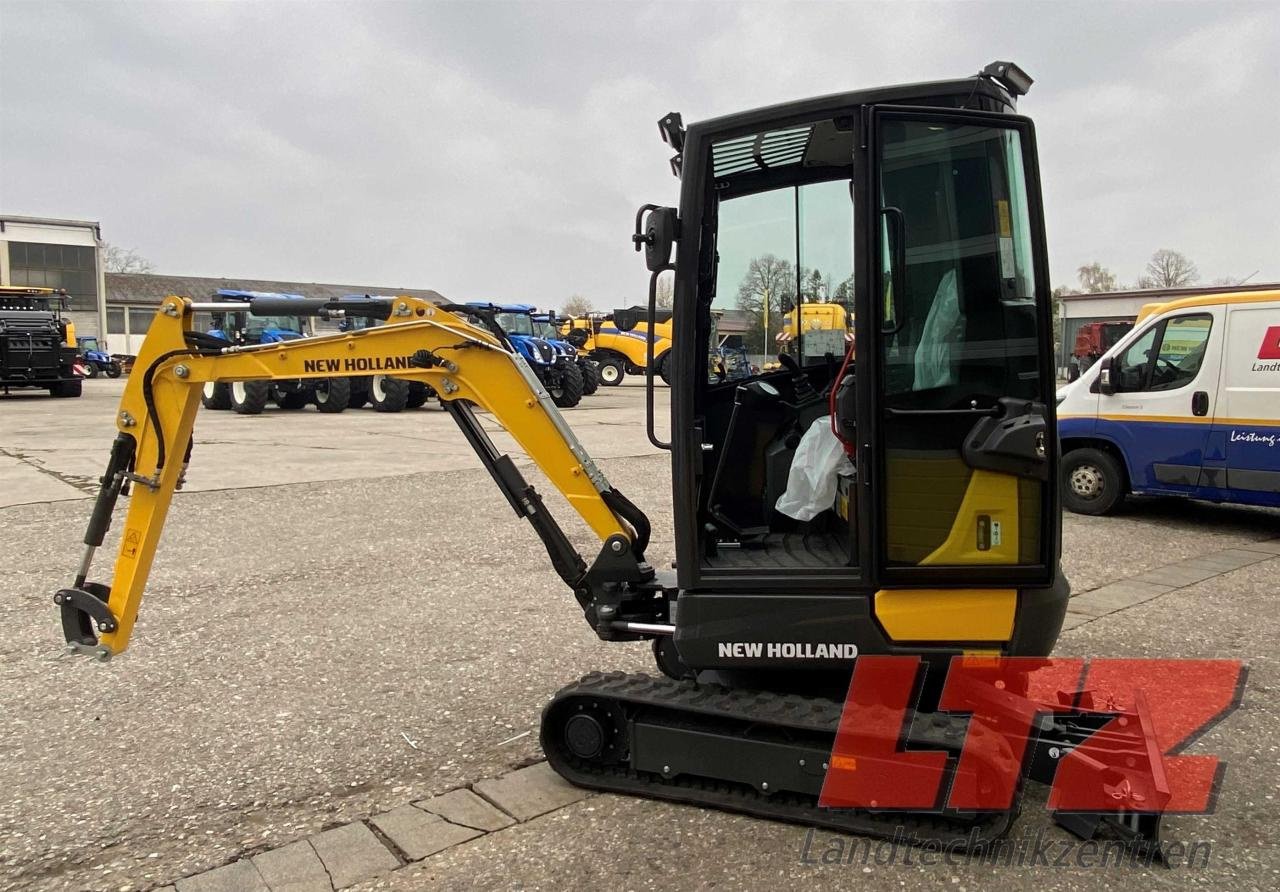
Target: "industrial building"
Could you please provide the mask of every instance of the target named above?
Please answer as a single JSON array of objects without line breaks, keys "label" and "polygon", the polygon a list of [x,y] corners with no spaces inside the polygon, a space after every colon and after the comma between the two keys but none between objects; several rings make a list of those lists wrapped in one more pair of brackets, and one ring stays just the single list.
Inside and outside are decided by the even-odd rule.
[{"label": "industrial building", "polygon": [[81,335],[99,335],[105,328],[105,291],[100,224],[96,222],[19,216],[3,214],[0,218],[0,285],[46,287],[66,290],[70,304],[68,315]]}]

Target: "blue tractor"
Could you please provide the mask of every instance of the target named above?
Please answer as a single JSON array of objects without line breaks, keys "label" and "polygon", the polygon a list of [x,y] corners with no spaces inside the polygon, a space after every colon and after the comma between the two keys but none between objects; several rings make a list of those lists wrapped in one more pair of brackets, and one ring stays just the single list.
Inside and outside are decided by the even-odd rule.
[{"label": "blue tractor", "polygon": [[[351,393],[350,381],[345,376],[316,380],[211,382],[205,385],[201,402],[205,408],[220,410],[230,409],[240,414],[260,414],[271,400],[281,409],[298,410],[313,402],[321,413],[339,413],[347,408]],[[210,334],[238,346],[278,343],[306,337],[309,329],[307,317],[290,315],[256,316],[242,303],[255,298],[304,299],[301,295],[221,289],[214,294],[214,302],[236,302],[242,305],[226,312],[214,312]]]},{"label": "blue tractor", "polygon": [[120,362],[112,357],[107,351],[100,349],[98,339],[94,337],[76,337],[78,352],[82,359],[89,378],[96,378],[103,373],[110,378],[119,378],[122,373],[122,367]]},{"label": "blue tractor", "polygon": [[[387,413],[422,407],[435,393],[427,384],[386,375],[351,376],[350,408],[359,408],[368,403],[375,411]],[[339,329],[344,332],[357,331],[382,324],[382,320],[365,316],[348,316],[339,323]],[[343,300],[356,301],[366,301],[380,298],[367,294],[344,295]],[[382,297],[386,301],[392,298]]]},{"label": "blue tractor", "polygon": [[535,334],[547,341],[563,356],[577,365],[582,375],[584,395],[592,395],[598,390],[600,383],[599,371],[595,363],[568,341],[562,339],[558,327],[558,321],[554,312],[532,313]]},{"label": "blue tractor", "polygon": [[584,390],[582,373],[575,360],[559,352],[551,343],[537,335],[534,327],[533,314],[536,308],[528,304],[497,304],[489,302],[469,302],[464,306],[474,314],[501,331],[530,366],[558,408],[570,408],[580,403]]}]

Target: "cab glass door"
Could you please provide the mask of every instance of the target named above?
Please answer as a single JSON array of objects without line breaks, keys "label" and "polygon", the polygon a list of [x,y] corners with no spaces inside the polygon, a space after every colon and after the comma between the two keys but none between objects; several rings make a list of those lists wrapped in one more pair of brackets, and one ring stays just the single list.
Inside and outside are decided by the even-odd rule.
[{"label": "cab glass door", "polygon": [[880,517],[876,544],[882,578],[889,582],[945,574],[949,583],[1047,578],[1056,494],[1052,486],[1052,356],[1048,346],[1049,304],[1033,137],[1029,121],[1006,115],[880,109],[874,112],[870,190],[878,205],[871,231],[879,269],[871,299],[878,343],[874,414],[877,505]]}]

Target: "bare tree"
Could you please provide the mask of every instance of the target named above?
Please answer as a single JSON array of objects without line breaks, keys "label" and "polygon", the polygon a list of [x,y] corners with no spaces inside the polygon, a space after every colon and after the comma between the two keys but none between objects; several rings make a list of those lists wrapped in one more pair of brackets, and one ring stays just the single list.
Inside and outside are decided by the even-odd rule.
[{"label": "bare tree", "polygon": [[671,308],[673,305],[674,274],[670,272],[665,272],[660,275],[656,284],[656,306],[659,308]]},{"label": "bare tree", "polygon": [[1180,252],[1168,249],[1160,249],[1154,253],[1146,266],[1146,273],[1139,281],[1139,288],[1174,288],[1193,284],[1199,280],[1199,273],[1194,263]]},{"label": "bare tree", "polygon": [[582,295],[574,294],[565,300],[561,311],[563,315],[581,316],[593,311],[594,307],[591,301]]},{"label": "bare tree", "polygon": [[1098,293],[1114,291],[1119,287],[1116,275],[1096,261],[1078,268],[1077,275],[1082,290],[1086,293]]},{"label": "bare tree", "polygon": [[[769,352],[772,348],[773,331],[780,330],[781,314],[791,307],[795,298],[795,270],[791,263],[772,254],[765,254],[750,261],[747,272],[739,286],[737,297],[737,307],[748,315],[750,327],[743,341],[751,352]],[[767,303],[769,332],[765,332],[766,299]]]},{"label": "bare tree", "polygon": [[131,248],[124,248],[104,242],[103,247],[103,262],[105,271],[113,273],[149,273],[154,271],[154,264]]}]

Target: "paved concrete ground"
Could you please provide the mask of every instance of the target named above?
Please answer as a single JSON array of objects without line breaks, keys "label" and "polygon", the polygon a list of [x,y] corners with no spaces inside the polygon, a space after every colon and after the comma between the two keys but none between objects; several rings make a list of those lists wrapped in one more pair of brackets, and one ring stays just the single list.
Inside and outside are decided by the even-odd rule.
[{"label": "paved concrete ground", "polygon": [[[256,875],[321,881],[303,847],[281,848],[333,828],[361,826],[381,842],[390,835],[370,818],[393,812],[403,833],[440,833],[403,808],[536,762],[538,711],[558,686],[593,668],[651,671],[647,647],[598,643],[551,569],[537,540],[520,525],[439,412],[243,418],[216,412],[201,417],[190,489],[177,497],[131,653],[105,666],[61,656],[51,592],[71,579],[88,510],[78,490],[99,473],[111,435],[113,382],[88,382],[82,401],[0,400],[0,447],[9,457],[1,480],[0,535],[8,558],[0,563],[0,791],[0,889],[110,889],[158,887],[255,854]],[[457,844],[372,881],[364,888],[733,888],[816,882],[831,886],[925,884],[960,889],[996,881],[1028,888],[1171,882],[1272,889],[1276,886],[1277,641],[1280,637],[1275,560],[1260,542],[1280,535],[1280,517],[1273,513],[1178,503],[1148,503],[1112,519],[1066,518],[1064,565],[1084,600],[1058,650],[1068,655],[1242,658],[1252,665],[1244,706],[1192,748],[1221,755],[1230,763],[1217,816],[1169,819],[1170,835],[1214,841],[1210,868],[1173,874],[926,867],[832,867],[801,863],[804,830],[779,824],[619,797],[594,796]],[[614,483],[659,520],[670,512],[666,457],[648,454],[641,425],[642,389],[625,387],[568,416],[591,451]],[[656,563],[671,557],[670,530],[658,520],[651,554]],[[548,499],[576,542],[589,539],[558,499]],[[1043,810],[1029,801],[1018,828],[1045,826]],[[1136,591],[1146,602],[1099,616],[1106,599],[1132,600]],[[326,837],[335,847],[369,841],[354,829]],[[1144,574],[1148,581],[1088,598],[1089,593]],[[810,853],[831,844],[818,833]],[[1187,583],[1198,570],[1221,572]]]}]

